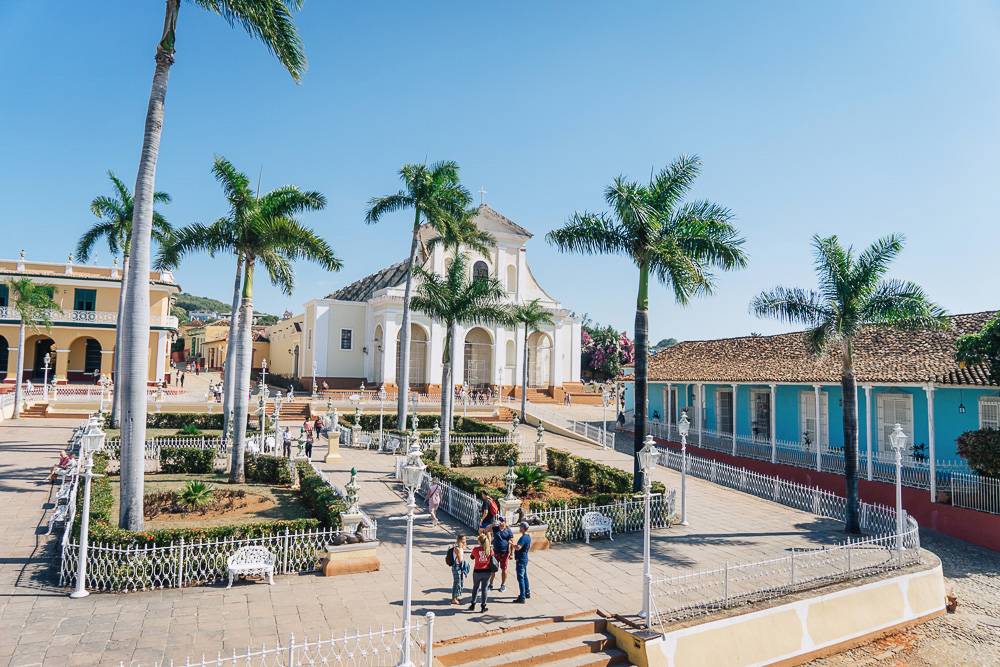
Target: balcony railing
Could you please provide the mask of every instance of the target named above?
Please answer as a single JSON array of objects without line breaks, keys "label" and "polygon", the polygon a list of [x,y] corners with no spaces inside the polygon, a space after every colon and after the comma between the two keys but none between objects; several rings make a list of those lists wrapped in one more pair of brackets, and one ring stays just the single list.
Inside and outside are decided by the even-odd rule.
[{"label": "balcony railing", "polygon": [[[117,313],[104,311],[70,310],[49,311],[49,317],[53,323],[77,322],[82,323],[117,324]],[[150,316],[150,326],[159,327],[174,328],[178,327],[178,319],[174,316]],[[1,306],[0,311],[0,320],[20,320],[20,316],[16,308],[11,306]]]}]

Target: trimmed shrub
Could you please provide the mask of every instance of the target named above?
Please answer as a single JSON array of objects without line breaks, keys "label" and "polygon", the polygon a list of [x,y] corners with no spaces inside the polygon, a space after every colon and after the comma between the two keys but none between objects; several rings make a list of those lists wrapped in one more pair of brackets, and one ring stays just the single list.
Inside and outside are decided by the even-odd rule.
[{"label": "trimmed shrub", "polygon": [[[221,430],[223,426],[223,415],[219,413],[181,413],[161,412],[159,413],[147,413],[146,422],[147,428],[173,429],[180,430],[191,427],[201,430]],[[247,426],[249,430],[256,430],[258,423],[258,417],[254,414],[248,414]],[[104,428],[111,428],[110,421],[110,413],[105,418]]]},{"label": "trimmed shrub", "polygon": [[[546,454],[549,473],[572,481],[583,489],[585,493],[600,494],[628,494],[632,493],[633,475],[614,467],[599,463],[584,457],[579,457],[562,450],[547,448]],[[665,487],[661,482],[653,481],[652,490],[656,493],[665,493]]]},{"label": "trimmed shrub", "polygon": [[134,532],[118,528],[107,522],[92,522],[90,526],[90,538],[92,542],[100,542],[123,546],[164,546],[184,538],[187,542],[226,538],[239,539],[249,539],[284,534],[286,529],[291,532],[306,530],[314,530],[320,527],[321,522],[313,517],[308,519],[281,520],[199,528],[178,528],[147,530],[139,532]]},{"label": "trimmed shrub", "polygon": [[245,477],[247,482],[275,485],[290,485],[292,480],[288,465],[287,459],[272,455],[248,453],[245,454],[244,465]]},{"label": "trimmed shrub", "polygon": [[574,475],[574,468],[572,455],[564,451],[552,448],[546,448],[546,463],[549,473],[568,479],[573,479]]},{"label": "trimmed shrub", "polygon": [[[517,464],[519,453],[519,448],[516,442],[506,443],[472,443],[472,466],[506,466],[512,461]],[[449,452],[453,465],[460,465],[455,463],[454,454]],[[451,443],[450,447],[454,448],[456,443]],[[461,454],[459,454],[459,463],[461,460]]]},{"label": "trimmed shrub", "polygon": [[[471,418],[455,417],[455,425],[451,432],[458,434],[503,434],[507,432],[503,429]],[[377,431],[379,427],[379,414],[374,414],[365,413],[360,416],[360,424],[362,429],[368,431]],[[435,423],[440,423],[440,416],[436,414],[432,415],[420,414],[419,418],[420,432],[430,432],[433,428]],[[383,415],[382,430],[398,433],[404,432],[397,428],[397,415],[388,413]],[[339,413],[339,421],[341,425],[351,427],[354,423],[353,411]],[[409,422],[405,432],[409,432]]]},{"label": "trimmed shrub", "polygon": [[963,433],[957,440],[958,454],[967,461],[971,469],[983,476],[992,477],[1000,477],[1000,430],[990,429],[982,429]]},{"label": "trimmed shrub", "polygon": [[215,451],[211,449],[184,447],[161,447],[159,460],[161,471],[165,473],[181,473],[200,474],[213,473]]},{"label": "trimmed shrub", "polygon": [[308,462],[300,461],[297,464],[297,472],[299,477],[300,493],[303,502],[313,513],[326,528],[341,528],[341,515],[347,508],[344,502],[325,481],[316,472]]}]

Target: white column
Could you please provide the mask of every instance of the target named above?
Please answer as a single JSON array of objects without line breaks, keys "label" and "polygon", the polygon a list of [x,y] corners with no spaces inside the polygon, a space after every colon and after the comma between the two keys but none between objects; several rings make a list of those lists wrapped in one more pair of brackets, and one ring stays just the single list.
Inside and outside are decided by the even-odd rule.
[{"label": "white column", "polygon": [[165,330],[157,330],[156,359],[156,373],[155,378],[158,383],[164,381],[165,367],[165,359],[167,355],[167,338]]},{"label": "white column", "polygon": [[738,385],[734,383],[731,385],[732,389],[732,455],[736,457],[737,445],[737,441],[738,419],[737,415],[738,395]]},{"label": "white column", "polygon": [[867,473],[867,479],[872,482],[873,476],[873,459],[872,436],[872,411],[871,407],[872,399],[872,385],[867,385],[864,387],[865,391],[866,437]]},{"label": "white column", "polygon": [[673,406],[672,391],[672,383],[669,382],[666,384],[664,406],[665,413],[663,422],[666,426],[667,439],[670,439],[670,429],[672,421],[671,418],[671,411]]},{"label": "white column", "polygon": [[821,435],[821,418],[820,401],[821,393],[819,384],[814,384],[814,407],[815,431],[814,435],[816,450],[816,470],[821,472],[822,468]]},{"label": "white column", "polygon": [[769,384],[770,392],[770,399],[769,410],[770,426],[771,462],[776,463],[776,384]]},{"label": "white column", "polygon": [[705,398],[705,389],[704,384],[699,383],[698,388],[699,398],[698,421],[698,446],[701,447],[703,442],[704,418],[706,409]]},{"label": "white column", "polygon": [[925,392],[927,400],[928,426],[928,447],[929,469],[929,486],[931,502],[936,502],[936,458],[935,435],[934,408],[934,385],[928,384],[925,388]]}]

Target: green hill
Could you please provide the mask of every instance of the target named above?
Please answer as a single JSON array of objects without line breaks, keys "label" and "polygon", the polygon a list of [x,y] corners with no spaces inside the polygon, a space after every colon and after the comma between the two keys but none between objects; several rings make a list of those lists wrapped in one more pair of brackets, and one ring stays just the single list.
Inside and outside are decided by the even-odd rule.
[{"label": "green hill", "polygon": [[[226,315],[230,310],[230,304],[208,297],[199,296],[181,292],[175,296],[171,312],[183,323],[191,321],[190,313],[200,311],[214,311]],[[272,324],[278,321],[277,316],[255,310],[255,318],[258,324]]]}]

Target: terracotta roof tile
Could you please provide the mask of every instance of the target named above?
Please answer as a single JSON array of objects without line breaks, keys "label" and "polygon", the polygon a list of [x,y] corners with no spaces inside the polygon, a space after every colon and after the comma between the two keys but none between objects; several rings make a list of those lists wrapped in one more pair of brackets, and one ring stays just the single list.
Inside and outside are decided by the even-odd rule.
[{"label": "terracotta roof tile", "polygon": [[[653,381],[729,382],[752,383],[783,382],[840,382],[840,362],[838,352],[832,351],[816,357],[808,351],[803,331],[771,336],[755,336],[679,343],[652,356],[649,361],[648,378]],[[951,316],[952,327],[946,331],[906,331],[890,328],[869,328],[859,335],[855,344],[855,368],[858,382],[892,383],[933,382],[943,384],[1000,385],[1000,379],[990,378],[988,370],[982,366],[961,368],[955,360],[955,341],[959,335],[978,331],[996,311]]]},{"label": "terracotta roof tile", "polygon": [[408,260],[404,260],[352,283],[330,294],[325,298],[347,301],[367,301],[378,291],[387,287],[392,287],[400,285],[404,282]]}]

